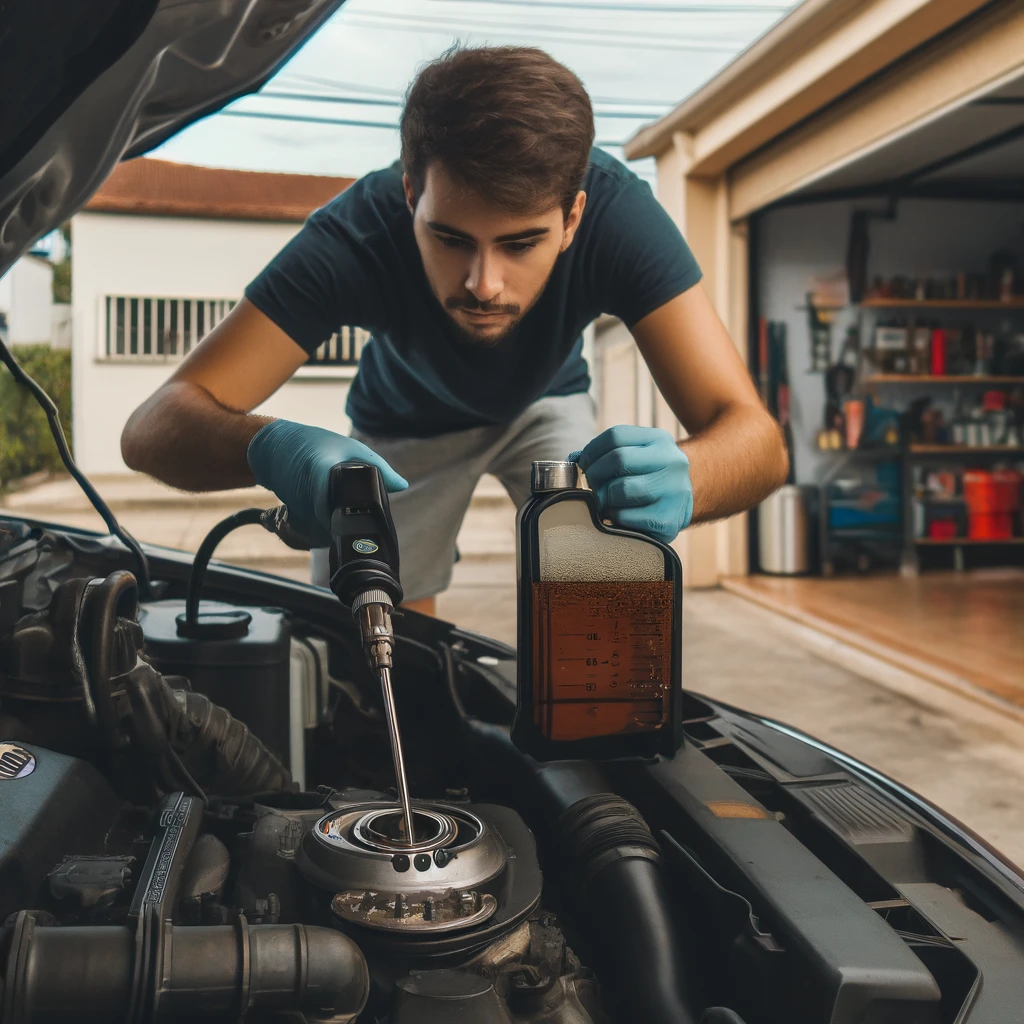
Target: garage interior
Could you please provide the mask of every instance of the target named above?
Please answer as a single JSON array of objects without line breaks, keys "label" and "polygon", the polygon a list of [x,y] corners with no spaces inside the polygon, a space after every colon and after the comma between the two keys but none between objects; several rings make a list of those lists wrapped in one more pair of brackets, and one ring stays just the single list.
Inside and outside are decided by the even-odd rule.
[{"label": "garage interior", "polygon": [[764,509],[750,519],[751,576],[725,580],[729,589],[1024,719],[1024,515],[1021,508],[1024,452],[1024,77],[1017,77],[842,164],[749,218],[750,366],[766,402],[784,425],[792,457],[792,477],[809,511],[806,562],[784,566],[774,548]]}]

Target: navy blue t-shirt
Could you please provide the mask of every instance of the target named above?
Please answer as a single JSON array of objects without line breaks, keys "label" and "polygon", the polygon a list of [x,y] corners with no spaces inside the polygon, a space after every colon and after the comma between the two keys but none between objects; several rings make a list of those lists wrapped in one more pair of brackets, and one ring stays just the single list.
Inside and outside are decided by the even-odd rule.
[{"label": "navy blue t-shirt", "polygon": [[539,397],[587,391],[590,381],[582,350],[582,329],[603,312],[618,316],[629,327],[700,280],[701,273],[685,240],[645,183],[610,155],[594,148],[583,186],[588,201],[571,247],[559,255],[541,297],[506,338],[496,345],[475,344],[459,332],[429,287],[405,202],[400,165],[366,175],[310,217],[302,229],[246,289],[246,298],[311,354],[341,326],[359,326],[371,332],[345,408],[356,428],[373,436],[426,437],[483,425],[510,423]]}]

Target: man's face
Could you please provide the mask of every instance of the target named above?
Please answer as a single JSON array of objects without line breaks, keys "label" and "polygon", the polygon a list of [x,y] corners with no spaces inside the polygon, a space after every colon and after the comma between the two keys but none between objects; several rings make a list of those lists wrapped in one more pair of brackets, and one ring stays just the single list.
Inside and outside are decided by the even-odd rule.
[{"label": "man's face", "polygon": [[538,300],[549,278],[557,257],[572,242],[587,197],[581,191],[567,218],[558,204],[541,212],[514,215],[495,208],[485,197],[471,192],[452,179],[442,166],[435,162],[427,167],[423,192],[417,203],[410,181],[405,177],[406,199],[414,218],[414,231],[429,284],[438,300],[467,339],[489,345],[501,341]]}]

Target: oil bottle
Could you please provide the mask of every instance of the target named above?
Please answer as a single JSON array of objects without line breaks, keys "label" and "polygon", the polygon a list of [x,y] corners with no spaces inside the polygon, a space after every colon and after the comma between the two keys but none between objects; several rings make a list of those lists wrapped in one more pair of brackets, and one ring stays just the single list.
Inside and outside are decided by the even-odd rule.
[{"label": "oil bottle", "polygon": [[518,747],[540,760],[645,758],[674,753],[681,739],[681,565],[673,549],[642,534],[604,525],[594,491],[579,486],[579,470],[574,462],[533,462],[531,496],[519,510],[517,520],[518,646],[517,712],[511,736]]}]

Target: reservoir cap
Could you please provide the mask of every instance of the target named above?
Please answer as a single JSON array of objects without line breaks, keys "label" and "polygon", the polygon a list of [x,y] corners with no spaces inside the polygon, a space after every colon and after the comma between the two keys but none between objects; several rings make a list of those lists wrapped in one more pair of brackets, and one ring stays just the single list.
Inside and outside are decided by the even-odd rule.
[{"label": "reservoir cap", "polygon": [[534,461],[532,465],[531,486],[533,493],[539,493],[571,489],[577,489],[579,480],[579,473],[577,463],[569,461]]}]

